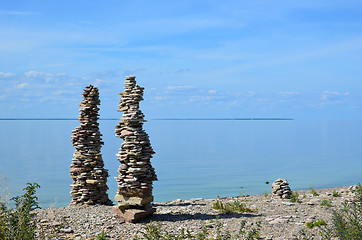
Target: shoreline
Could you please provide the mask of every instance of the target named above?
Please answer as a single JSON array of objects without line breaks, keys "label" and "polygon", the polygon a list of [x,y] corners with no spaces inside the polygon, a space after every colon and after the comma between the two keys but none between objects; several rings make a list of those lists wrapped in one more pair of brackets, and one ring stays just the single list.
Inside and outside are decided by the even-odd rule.
[{"label": "shoreline", "polygon": [[[322,219],[331,224],[333,210],[339,209],[345,200],[353,201],[353,193],[349,190],[351,186],[341,187],[314,189],[320,196],[313,196],[311,190],[304,190],[298,191],[300,202],[292,203],[274,196],[262,194],[212,199],[195,198],[186,200],[177,199],[169,202],[158,202],[152,203],[157,210],[153,216],[138,223],[126,223],[117,217],[113,212],[114,206],[108,206],[100,205],[96,206],[78,205],[72,205],[53,209],[49,208],[36,210],[37,214],[37,222],[39,229],[43,229],[45,233],[52,228],[59,228],[59,238],[64,239],[93,239],[104,230],[110,239],[132,239],[136,236],[140,237],[143,230],[143,225],[152,222],[160,222],[163,230],[176,232],[182,228],[194,234],[201,232],[202,227],[206,225],[210,234],[214,234],[217,222],[221,222],[223,229],[235,233],[239,230],[241,221],[247,220],[246,229],[256,226],[257,222],[261,222],[260,236],[264,239],[290,239],[302,229],[306,228],[306,223],[317,220]],[[243,202],[247,207],[258,210],[254,213],[237,213],[225,214],[213,209],[212,205],[217,199],[223,203],[236,200]],[[330,201],[331,206],[321,206],[323,200]],[[332,192],[337,192],[342,196],[334,197]],[[314,234],[318,230],[314,228],[309,231]]]},{"label": "shoreline", "polygon": [[[259,191],[254,191],[258,193],[247,193],[248,188],[247,190],[246,188],[244,192],[244,188],[239,190],[239,195],[230,194],[230,195],[226,194],[222,194],[218,195],[219,194],[212,195],[215,197],[201,197],[196,195],[195,197],[185,198],[168,198],[165,200],[158,200],[151,202],[154,204],[160,202],[160,203],[167,202],[171,202],[177,199],[182,199],[180,200],[186,201],[192,199],[215,199],[218,197],[222,198],[237,197],[241,194],[249,196],[260,195],[264,195],[265,192],[262,192],[268,190],[268,194],[271,194],[271,186],[273,182],[271,182],[267,185],[265,186],[268,187]],[[64,200],[60,201],[57,199],[52,199],[54,200],[49,200],[43,203],[40,202],[39,206],[40,204],[41,209],[48,209],[50,208],[55,209],[64,207],[68,207],[70,204],[71,200]],[[307,191],[311,189],[311,188],[319,190],[337,188],[343,188],[351,186],[352,185],[337,185],[317,187],[316,188],[312,185],[309,186],[311,187],[304,187],[297,189],[293,188],[293,186],[291,186],[291,190],[295,192]],[[113,200],[112,201],[114,207],[115,205],[116,207],[117,202]],[[111,197],[115,197],[108,193],[111,199],[114,199]],[[37,192],[43,190],[41,187]],[[71,199],[69,195],[67,199]],[[154,195],[156,199],[155,193],[152,195]],[[42,194],[44,195],[44,191]],[[39,197],[42,198],[42,196]],[[20,194],[19,192],[18,195]],[[15,195],[17,194],[12,194]]]}]

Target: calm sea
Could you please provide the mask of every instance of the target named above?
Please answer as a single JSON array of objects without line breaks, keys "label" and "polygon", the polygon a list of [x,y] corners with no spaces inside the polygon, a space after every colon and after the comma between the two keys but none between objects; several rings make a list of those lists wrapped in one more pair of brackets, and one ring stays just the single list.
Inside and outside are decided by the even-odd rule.
[{"label": "calm sea", "polygon": [[[276,121],[200,120],[150,120],[144,125],[156,153],[152,161],[159,179],[154,185],[155,201],[166,201],[175,199],[204,198],[214,198],[218,196],[236,196],[240,194],[252,194],[270,192],[270,184],[278,178],[286,178],[293,190],[351,185],[362,181],[362,127],[359,121]],[[41,185],[38,194],[42,208],[66,206],[70,201],[69,195],[71,180],[69,174],[69,168],[74,150],[70,140],[71,132],[79,124],[77,120],[1,120],[0,124],[0,168],[2,191],[8,192],[10,197],[20,194],[27,182],[36,182]],[[114,136],[114,130],[117,120],[100,120],[100,128],[103,135],[104,145],[102,149],[103,158],[110,175],[108,182],[110,199],[114,198],[117,186],[114,177],[118,175],[117,171],[119,164],[115,155],[120,147],[122,140]]]}]

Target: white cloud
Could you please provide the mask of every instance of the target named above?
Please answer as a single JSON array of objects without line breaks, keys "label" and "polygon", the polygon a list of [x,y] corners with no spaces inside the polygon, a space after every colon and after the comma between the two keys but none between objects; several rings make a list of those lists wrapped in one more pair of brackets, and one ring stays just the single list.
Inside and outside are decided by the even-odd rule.
[{"label": "white cloud", "polygon": [[170,90],[181,90],[192,89],[195,87],[191,86],[167,86],[167,89]]},{"label": "white cloud", "polygon": [[322,93],[320,105],[322,106],[325,105],[338,104],[342,104],[346,106],[350,106],[353,102],[354,105],[356,103],[354,99],[353,101],[354,96],[350,95],[350,93],[348,92],[328,91],[325,91]]},{"label": "white cloud", "polygon": [[17,85],[17,88],[21,89],[29,85],[27,84],[29,83],[21,83]]},{"label": "white cloud", "polygon": [[332,97],[340,96],[341,94],[339,92],[335,91],[331,92],[333,91],[327,91],[329,90],[325,91],[324,91],[322,95],[322,99],[325,100],[326,100]]},{"label": "white cloud", "polygon": [[[126,22],[122,23],[120,27],[123,29],[127,29],[130,35],[135,34],[141,30],[142,33],[147,33],[151,32],[154,34],[165,35],[185,33],[201,29],[214,28],[238,28],[245,27],[247,24],[238,20],[230,18],[224,17],[219,17],[212,15],[188,15],[184,16],[180,16],[164,18],[152,19],[146,19],[138,21]],[[137,32],[133,31],[138,28]]]},{"label": "white cloud", "polygon": [[41,75],[41,73],[36,71],[30,70],[32,71],[26,72],[23,74],[27,77],[36,77],[40,75]]},{"label": "white cloud", "polygon": [[333,91],[327,91],[329,90],[322,92],[325,94],[336,95],[340,95],[340,93],[336,91],[331,92]]},{"label": "white cloud", "polygon": [[46,81],[47,82],[57,82],[59,79],[67,76],[67,74],[63,73],[58,73],[52,74],[54,73],[39,72],[32,70],[28,72],[25,72],[24,75],[29,78],[37,79],[41,79]]},{"label": "white cloud", "polygon": [[124,71],[123,74],[127,76],[136,74],[137,73],[141,72],[145,70],[145,68],[141,67],[139,68],[131,68]]},{"label": "white cloud", "polygon": [[1,12],[0,10],[0,15],[32,15],[37,14],[36,12],[32,12],[16,11],[8,11],[2,10]]},{"label": "white cloud", "polygon": [[164,97],[160,96],[157,96],[153,98],[156,100],[164,100]]},{"label": "white cloud", "polygon": [[71,77],[63,73],[58,73],[40,72],[32,70],[21,74],[7,73],[0,72],[0,80],[2,83],[2,88],[0,88],[0,100],[3,101],[9,100],[14,102],[23,101],[29,101],[29,99],[34,102],[34,104],[47,100],[60,103],[73,102],[73,98],[81,96],[81,93],[84,86],[90,83],[99,82],[96,78],[84,80],[78,77]]},{"label": "white cloud", "polygon": [[256,92],[254,91],[250,91],[245,95],[248,97],[254,97],[256,94]]},{"label": "white cloud", "polygon": [[276,95],[279,97],[290,97],[300,95],[298,94],[300,93],[291,91],[287,91],[285,92],[280,92]]},{"label": "white cloud", "polygon": [[95,79],[93,83],[96,87],[97,86],[101,85],[104,81],[100,79]]},{"label": "white cloud", "polygon": [[214,94],[218,91],[214,90],[209,90],[207,91],[211,94]]},{"label": "white cloud", "polygon": [[56,90],[56,91],[52,93],[55,95],[62,95],[70,93],[72,93],[72,91],[59,89],[60,90]]},{"label": "white cloud", "polygon": [[237,101],[235,99],[234,101],[230,101],[228,104],[228,106],[237,106],[241,104]]},{"label": "white cloud", "polygon": [[12,77],[16,75],[13,73],[8,73],[0,72],[0,78],[3,78]]}]

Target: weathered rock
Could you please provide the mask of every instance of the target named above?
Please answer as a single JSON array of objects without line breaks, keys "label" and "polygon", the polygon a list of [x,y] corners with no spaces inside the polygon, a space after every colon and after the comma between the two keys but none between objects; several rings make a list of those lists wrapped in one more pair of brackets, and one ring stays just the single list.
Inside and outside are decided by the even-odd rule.
[{"label": "weathered rock", "polygon": [[152,215],[156,210],[150,205],[148,205],[142,209],[127,209],[117,208],[119,207],[114,208],[114,213],[118,216],[123,220],[127,222],[133,223],[138,222],[143,219]]},{"label": "weathered rock", "polygon": [[121,144],[121,148],[117,156],[121,166],[118,168],[119,175],[116,179],[118,186],[118,190],[114,200],[118,202],[116,213],[126,221],[131,222],[136,222],[142,218],[153,214],[152,206],[149,204],[153,201],[152,190],[152,182],[158,180],[150,161],[154,152],[151,146],[148,135],[143,129],[144,116],[139,107],[139,103],[143,98],[143,92],[144,88],[139,87],[136,83],[134,76],[127,76],[125,83],[124,92],[120,93],[120,102],[118,111],[122,111],[123,115],[120,121],[115,128],[115,135],[125,141]]},{"label": "weathered rock", "polygon": [[70,167],[70,173],[73,181],[71,193],[72,200],[70,204],[87,204],[91,205],[96,204],[109,204],[113,203],[109,200],[107,192],[108,189],[107,184],[108,170],[103,168],[104,165],[101,153],[101,145],[103,144],[98,125],[98,114],[99,108],[97,107],[100,103],[98,89],[90,85],[85,88],[83,94],[84,98],[80,105],[80,110],[79,120],[81,125],[71,132],[74,134],[71,136],[73,145],[75,148],[74,158]]}]

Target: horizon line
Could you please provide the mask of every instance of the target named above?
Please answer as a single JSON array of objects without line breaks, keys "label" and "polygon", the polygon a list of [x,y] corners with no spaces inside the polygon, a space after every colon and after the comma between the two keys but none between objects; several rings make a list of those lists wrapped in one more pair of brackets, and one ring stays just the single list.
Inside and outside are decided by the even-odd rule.
[{"label": "horizon line", "polygon": [[[77,118],[0,118],[0,120],[80,120]],[[98,120],[118,120],[120,119],[106,118],[101,118]]]},{"label": "horizon line", "polygon": [[[230,120],[247,121],[260,120],[295,120],[292,118],[257,118],[251,117],[249,118],[164,118],[150,119],[153,120],[166,120],[170,121],[185,120],[189,121],[192,120],[217,120],[221,121]],[[2,120],[29,120],[33,121],[42,120],[61,120],[65,121],[70,120],[78,120],[78,118],[0,118],[0,122]],[[99,120],[118,120],[121,118],[99,118]]]},{"label": "horizon line", "polygon": [[252,117],[248,118],[169,118],[151,119],[154,120],[242,120],[240,121],[249,120],[249,121],[256,120],[295,120],[292,118],[257,118]]}]

